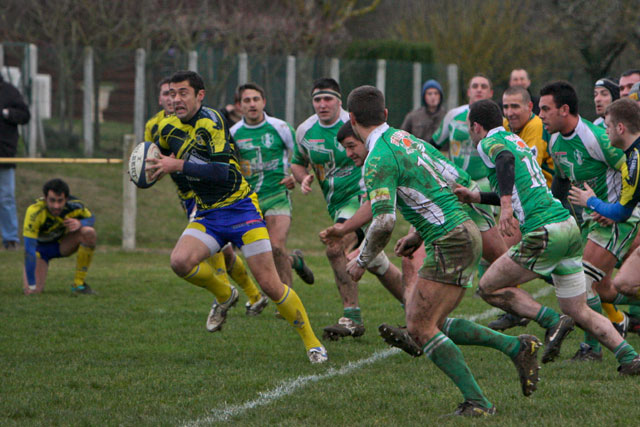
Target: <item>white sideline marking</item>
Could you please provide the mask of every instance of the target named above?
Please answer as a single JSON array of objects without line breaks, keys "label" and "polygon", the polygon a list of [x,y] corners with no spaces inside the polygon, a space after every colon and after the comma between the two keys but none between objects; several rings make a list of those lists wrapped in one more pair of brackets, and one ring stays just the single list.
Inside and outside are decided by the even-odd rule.
[{"label": "white sideline marking", "polygon": [[[348,363],[340,369],[332,368],[328,369],[324,374],[303,376],[284,381],[274,389],[264,392],[258,392],[258,398],[238,405],[224,405],[220,408],[211,410],[211,415],[206,417],[184,423],[183,426],[196,426],[210,424],[215,422],[226,421],[249,410],[266,405],[285,396],[290,395],[299,388],[306,386],[309,383],[318,382],[332,377],[345,375],[364,366],[386,358],[394,354],[401,352],[401,350],[396,348],[393,348],[382,351],[378,351],[368,358]],[[467,316],[462,315],[455,317],[464,318],[473,322],[498,315],[502,311],[494,307],[479,314]],[[550,285],[531,295],[536,299],[542,296],[548,295],[554,288]]]},{"label": "white sideline marking", "polygon": [[259,397],[251,401],[238,405],[226,405],[219,409],[212,410],[210,416],[183,424],[186,426],[194,426],[216,422],[223,421],[257,407],[265,405],[280,398],[291,394],[308,383],[321,381],[335,376],[347,374],[361,367],[375,362],[402,351],[396,348],[393,348],[382,351],[375,352],[370,358],[348,363],[340,369],[330,368],[325,373],[318,375],[311,375],[298,377],[294,379],[285,381],[274,389],[266,392],[258,392]]}]

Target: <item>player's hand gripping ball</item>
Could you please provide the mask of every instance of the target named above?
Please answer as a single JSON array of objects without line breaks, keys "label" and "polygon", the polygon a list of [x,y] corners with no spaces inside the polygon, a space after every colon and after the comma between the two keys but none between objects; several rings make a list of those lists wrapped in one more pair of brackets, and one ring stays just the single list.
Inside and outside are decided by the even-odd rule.
[{"label": "player's hand gripping ball", "polygon": [[133,150],[130,157],[128,167],[128,172],[131,180],[138,188],[149,188],[157,181],[151,178],[155,170],[145,170],[146,164],[146,160],[149,158],[160,158],[160,151],[157,145],[151,142],[146,141],[138,144]]}]

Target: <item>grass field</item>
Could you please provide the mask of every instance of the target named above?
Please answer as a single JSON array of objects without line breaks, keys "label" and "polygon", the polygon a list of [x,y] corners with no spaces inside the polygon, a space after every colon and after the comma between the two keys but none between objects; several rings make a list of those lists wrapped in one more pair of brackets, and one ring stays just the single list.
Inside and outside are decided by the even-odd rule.
[{"label": "grass field", "polygon": [[[168,181],[140,194],[141,211],[139,244],[145,249],[131,253],[119,251],[119,201],[118,174],[106,169],[91,169],[88,181],[86,169],[65,166],[54,171],[70,181],[74,194],[82,196],[96,213],[102,246],[97,252],[87,280],[99,295],[77,298],[69,296],[75,258],[53,261],[44,295],[26,297],[21,294],[22,253],[0,251],[0,425],[274,425],[471,425],[636,425],[640,419],[639,378],[619,378],[614,357],[606,352],[603,363],[577,364],[568,362],[583,335],[577,330],[568,338],[558,361],[541,367],[538,391],[530,398],[523,397],[513,364],[503,355],[486,348],[462,347],[463,352],[481,387],[496,406],[499,414],[489,420],[468,420],[448,416],[462,399],[454,385],[425,356],[418,359],[388,348],[377,335],[378,323],[404,324],[402,307],[368,274],[360,284],[360,302],[368,332],[361,338],[326,343],[330,362],[319,366],[309,364],[300,340],[287,323],[274,317],[272,304],[258,318],[244,316],[244,296],[231,312],[221,333],[208,334],[203,326],[212,299],[207,293],[177,278],[168,267],[169,250],[184,225]],[[317,335],[341,315],[341,305],[322,246],[314,235],[329,221],[319,198],[295,196],[297,216],[290,237],[291,247],[303,247],[316,275],[316,284],[309,287],[296,278],[294,285],[304,302]],[[20,168],[18,178],[21,212],[42,183],[53,171],[42,167]],[[485,324],[496,316],[489,306],[469,293],[454,314]],[[541,281],[526,286],[545,303],[557,308],[553,291]],[[544,330],[533,324],[510,332],[533,333],[543,338]],[[640,338],[635,334],[627,340],[640,349]]]}]

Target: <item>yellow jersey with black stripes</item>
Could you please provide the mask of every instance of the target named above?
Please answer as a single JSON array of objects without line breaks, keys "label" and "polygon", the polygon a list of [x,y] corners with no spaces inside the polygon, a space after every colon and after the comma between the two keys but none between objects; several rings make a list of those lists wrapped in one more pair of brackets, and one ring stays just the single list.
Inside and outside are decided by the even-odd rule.
[{"label": "yellow jersey with black stripes", "polygon": [[[172,115],[167,115],[163,109],[147,121],[145,128],[145,141],[156,142],[154,143],[159,144],[159,137],[163,124],[167,118],[172,117]],[[171,178],[176,186],[178,196],[183,201],[189,200],[194,198],[194,194],[190,187],[186,177],[180,172],[174,172],[170,174]]]},{"label": "yellow jersey with black stripes", "polygon": [[191,162],[202,164],[215,162],[229,164],[229,169],[227,179],[221,182],[212,182],[198,177],[183,175],[193,191],[199,211],[213,209],[228,206],[248,196],[252,191],[246,180],[242,176],[234,144],[230,140],[228,130],[225,126],[223,120],[218,112],[208,107],[202,106],[198,112],[187,122],[182,122],[177,116],[170,116],[162,121],[158,143],[164,154],[174,154],[176,158]]},{"label": "yellow jersey with black stripes", "polygon": [[620,204],[624,207],[634,208],[640,201],[640,193],[639,178],[640,174],[638,169],[639,167],[638,163],[640,159],[640,137],[625,151],[626,157],[626,161],[622,166],[621,170],[622,182],[622,189],[620,199]]},{"label": "yellow jersey with black stripes", "polygon": [[47,208],[44,198],[37,199],[35,203],[29,206],[26,211],[23,229],[23,237],[37,239],[38,243],[49,243],[57,241],[64,236],[67,229],[62,221],[71,218],[80,220],[92,217],[92,213],[85,207],[82,201],[70,195],[60,215],[56,216],[52,215]]},{"label": "yellow jersey with black stripes", "polygon": [[159,133],[159,129],[160,123],[169,115],[166,115],[165,110],[161,110],[148,120],[145,125],[144,140],[146,141],[153,142],[157,141]]}]

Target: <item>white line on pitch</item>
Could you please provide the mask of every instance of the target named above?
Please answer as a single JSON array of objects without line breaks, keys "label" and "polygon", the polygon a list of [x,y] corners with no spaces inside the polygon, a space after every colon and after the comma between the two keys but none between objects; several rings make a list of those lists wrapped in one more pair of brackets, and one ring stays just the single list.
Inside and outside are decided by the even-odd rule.
[{"label": "white line on pitch", "polygon": [[253,408],[265,405],[284,396],[292,394],[298,388],[303,387],[309,383],[321,381],[332,377],[345,375],[359,368],[390,356],[401,351],[396,348],[392,348],[382,351],[376,352],[368,358],[354,362],[350,362],[341,368],[337,369],[333,368],[328,369],[325,373],[317,375],[308,375],[285,381],[274,389],[266,392],[260,392],[258,398],[239,405],[229,405],[219,409],[214,409],[209,416],[195,421],[186,423],[185,426],[194,426],[227,420],[230,418],[243,413]]},{"label": "white line on pitch", "polygon": [[[364,366],[386,358],[401,351],[396,348],[393,348],[382,351],[378,351],[368,358],[348,363],[339,369],[333,368],[328,369],[325,373],[316,375],[301,376],[290,380],[285,381],[275,388],[265,392],[259,392],[256,399],[237,405],[226,405],[221,408],[212,410],[211,415],[183,424],[186,426],[195,426],[211,424],[215,422],[226,421],[249,410],[262,406],[291,394],[299,388],[306,386],[309,383],[317,382],[337,376],[345,375]],[[496,315],[502,311],[494,307],[479,314],[467,316],[463,315],[457,317],[464,318],[468,320],[475,321],[485,319]],[[549,294],[554,288],[548,285],[532,295],[535,299]]]}]

